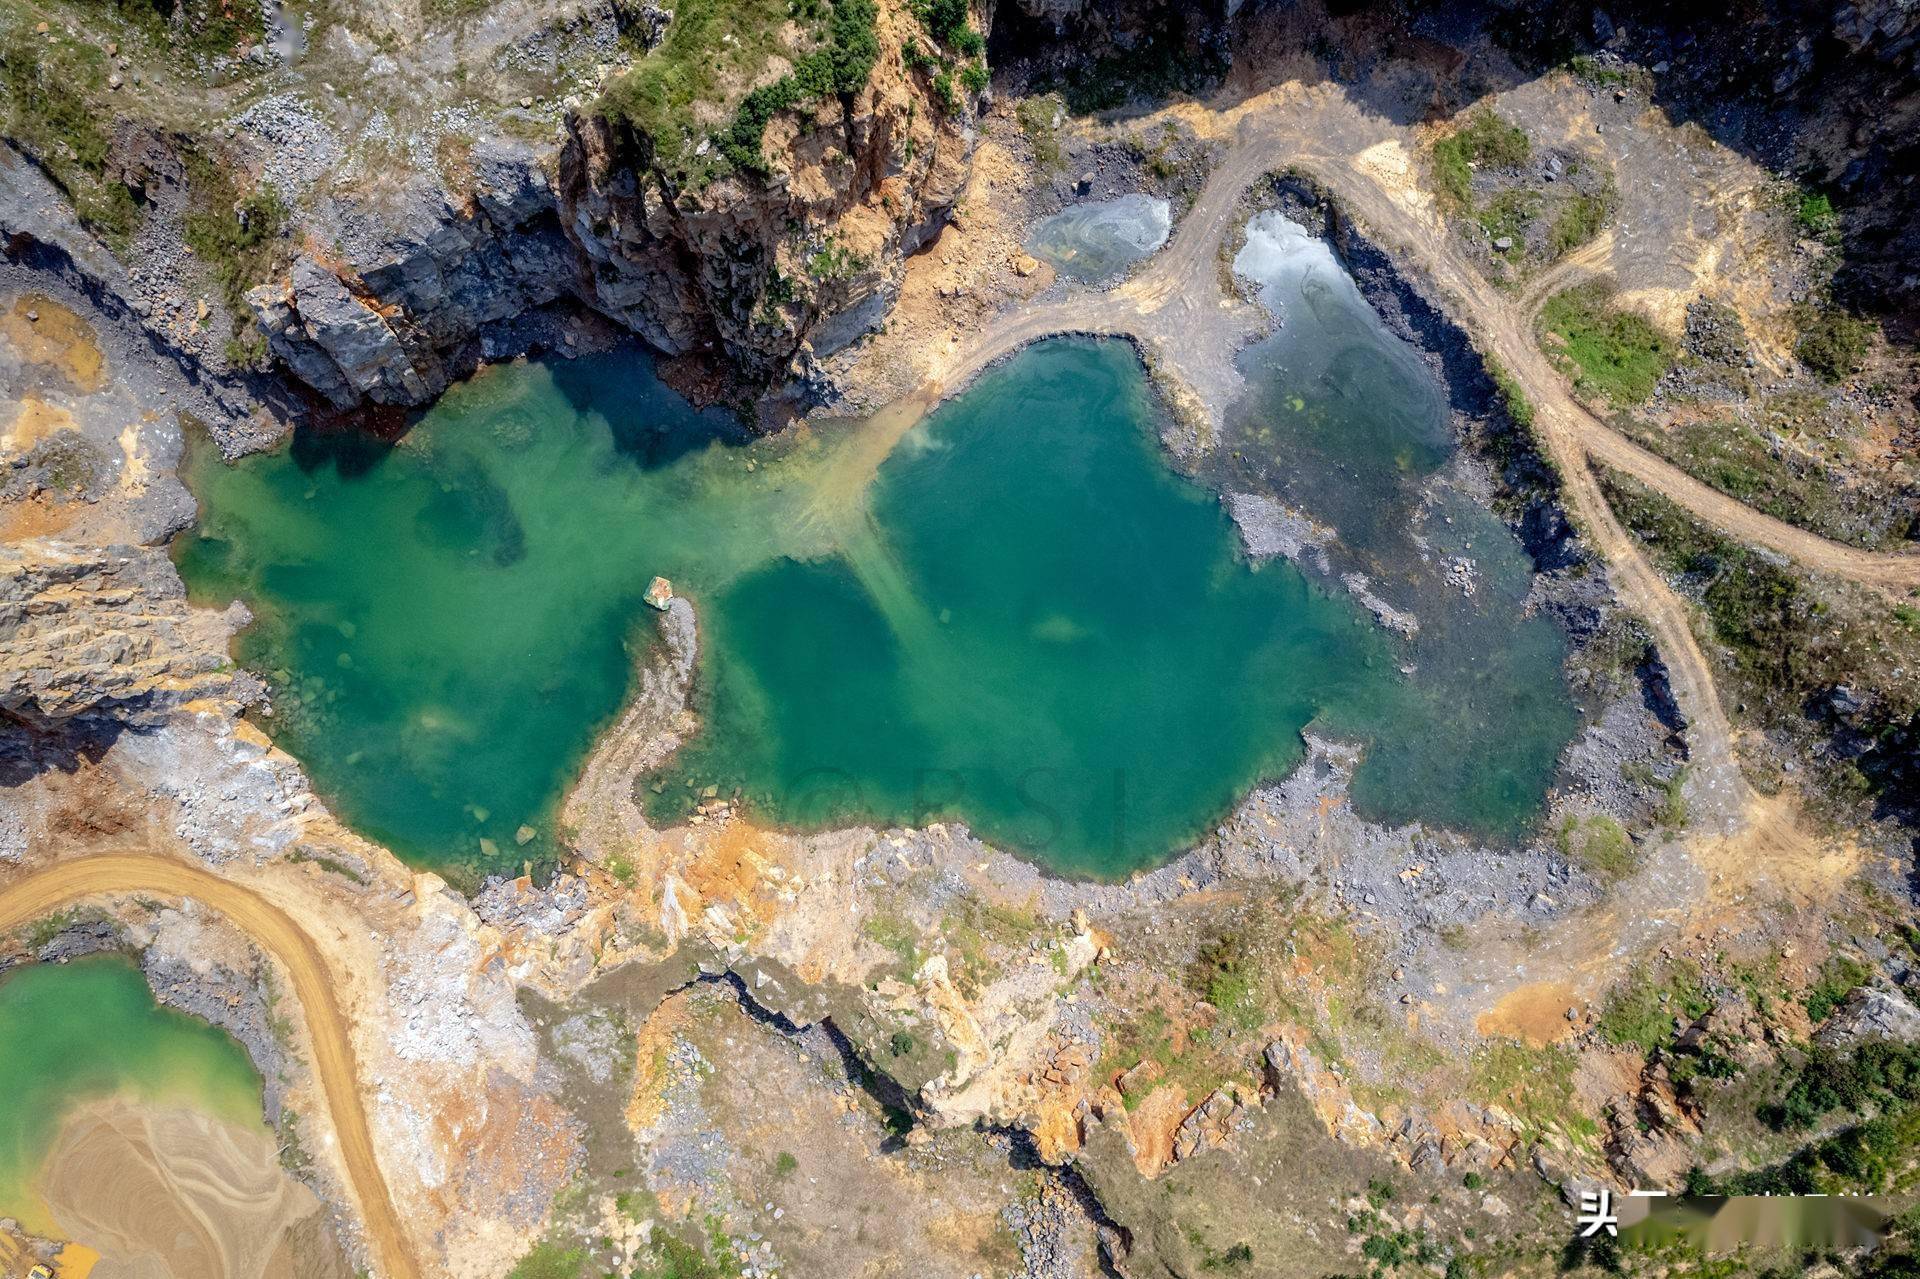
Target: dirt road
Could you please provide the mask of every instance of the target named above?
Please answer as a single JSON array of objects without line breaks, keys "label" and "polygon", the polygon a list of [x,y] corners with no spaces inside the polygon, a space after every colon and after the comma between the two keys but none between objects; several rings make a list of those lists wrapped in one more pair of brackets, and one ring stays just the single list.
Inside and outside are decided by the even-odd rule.
[{"label": "dirt road", "polygon": [[344,1162],[382,1279],[418,1279],[419,1271],[378,1166],[367,1118],[359,1093],[359,1072],[345,1014],[334,996],[337,980],[310,937],[288,916],[251,889],[184,862],[149,853],[104,853],[69,859],[0,888],[0,932],[94,896],[138,893],[193,899],[217,911],[274,957],[288,976],[304,1012],[311,1043],[312,1066],[324,1092]]}]

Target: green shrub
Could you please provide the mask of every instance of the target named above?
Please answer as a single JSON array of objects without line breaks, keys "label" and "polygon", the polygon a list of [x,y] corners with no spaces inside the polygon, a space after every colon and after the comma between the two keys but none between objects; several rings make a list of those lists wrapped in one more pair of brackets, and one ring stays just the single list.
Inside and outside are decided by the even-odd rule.
[{"label": "green shrub", "polygon": [[1567,68],[1572,75],[1587,85],[1598,88],[1626,87],[1634,81],[1634,76],[1627,69],[1604,64],[1591,55],[1579,54],[1568,60]]},{"label": "green shrub", "polygon": [[822,10],[816,5],[796,7],[783,0],[681,0],[663,43],[610,85],[598,104],[601,114],[646,136],[656,164],[681,180],[698,181],[715,176],[726,167],[750,173],[765,173],[761,144],[767,124],[778,114],[832,95],[854,93],[864,86],[879,55],[875,0],[838,0],[826,13],[824,28],[813,31],[821,46],[795,59],[790,73],[753,90],[739,103],[729,124],[713,136],[717,157],[703,165],[695,162],[695,110],[723,95],[725,81],[751,79],[781,48],[780,34],[795,17],[817,21]]},{"label": "green shrub", "polygon": [[1813,192],[1801,192],[1794,207],[1794,220],[1801,230],[1810,235],[1824,237],[1838,228],[1839,216],[1830,199],[1825,193]]}]

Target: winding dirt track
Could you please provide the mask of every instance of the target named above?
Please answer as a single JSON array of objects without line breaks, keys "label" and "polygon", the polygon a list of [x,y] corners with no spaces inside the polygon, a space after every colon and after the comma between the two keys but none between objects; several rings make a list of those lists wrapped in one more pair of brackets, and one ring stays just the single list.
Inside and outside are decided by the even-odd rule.
[{"label": "winding dirt track", "polygon": [[375,1157],[374,1145],[358,1089],[359,1071],[346,1016],[333,994],[338,982],[313,941],[288,915],[253,890],[186,863],[155,854],[109,853],[74,857],[0,888],[0,932],[92,897],[134,893],[191,898],[221,913],[276,959],[288,976],[303,1010],[311,1043],[312,1065],[324,1092],[347,1173],[360,1207],[370,1245],[385,1279],[417,1279],[420,1274]]}]

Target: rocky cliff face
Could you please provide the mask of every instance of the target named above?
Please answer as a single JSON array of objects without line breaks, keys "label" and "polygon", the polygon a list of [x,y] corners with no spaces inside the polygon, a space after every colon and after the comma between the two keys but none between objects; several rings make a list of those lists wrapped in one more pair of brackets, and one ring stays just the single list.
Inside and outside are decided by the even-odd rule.
[{"label": "rocky cliff face", "polygon": [[426,175],[416,175],[394,190],[326,199],[315,212],[318,226],[336,229],[337,255],[309,247],[295,258],[286,279],[251,290],[249,301],[274,353],[302,380],[342,408],[366,401],[411,406],[431,400],[461,371],[461,353],[486,326],[581,291],[576,253],[563,232],[547,169],[554,151],[502,139],[475,145],[470,159],[471,185],[456,194]]},{"label": "rocky cliff face", "polygon": [[390,188],[328,197],[314,210],[306,243],[285,279],[252,290],[248,298],[272,350],[297,376],[334,403],[423,404],[465,369],[489,326],[566,297],[601,312],[669,355],[708,352],[725,357],[752,384],[806,374],[810,359],[841,348],[881,318],[897,292],[905,258],[936,234],[966,179],[973,138],[968,106],[938,93],[926,67],[909,68],[902,50],[918,27],[901,6],[881,5],[877,24],[881,53],[862,90],[776,115],[764,132],[765,174],[734,173],[702,185],[683,184],[654,164],[654,140],[589,105],[570,108],[561,137],[543,145],[493,139],[474,145],[459,183],[417,175]]}]

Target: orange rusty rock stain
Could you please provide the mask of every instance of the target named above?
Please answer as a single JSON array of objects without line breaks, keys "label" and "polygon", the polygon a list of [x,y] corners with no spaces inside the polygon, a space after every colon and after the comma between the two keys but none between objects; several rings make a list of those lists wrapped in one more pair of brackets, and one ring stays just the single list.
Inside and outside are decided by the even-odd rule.
[{"label": "orange rusty rock stain", "polygon": [[1566,1017],[1566,1010],[1583,1002],[1571,984],[1561,981],[1541,981],[1522,986],[1510,992],[1476,1018],[1476,1031],[1484,1037],[1503,1037],[1519,1040],[1533,1047],[1543,1047],[1567,1036],[1575,1026]]},{"label": "orange rusty rock stain", "polygon": [[61,376],[73,389],[87,394],[98,390],[105,384],[105,360],[90,324],[75,312],[44,294],[26,293],[16,298],[11,308],[0,315],[0,337],[13,346],[27,363],[49,369]]}]

